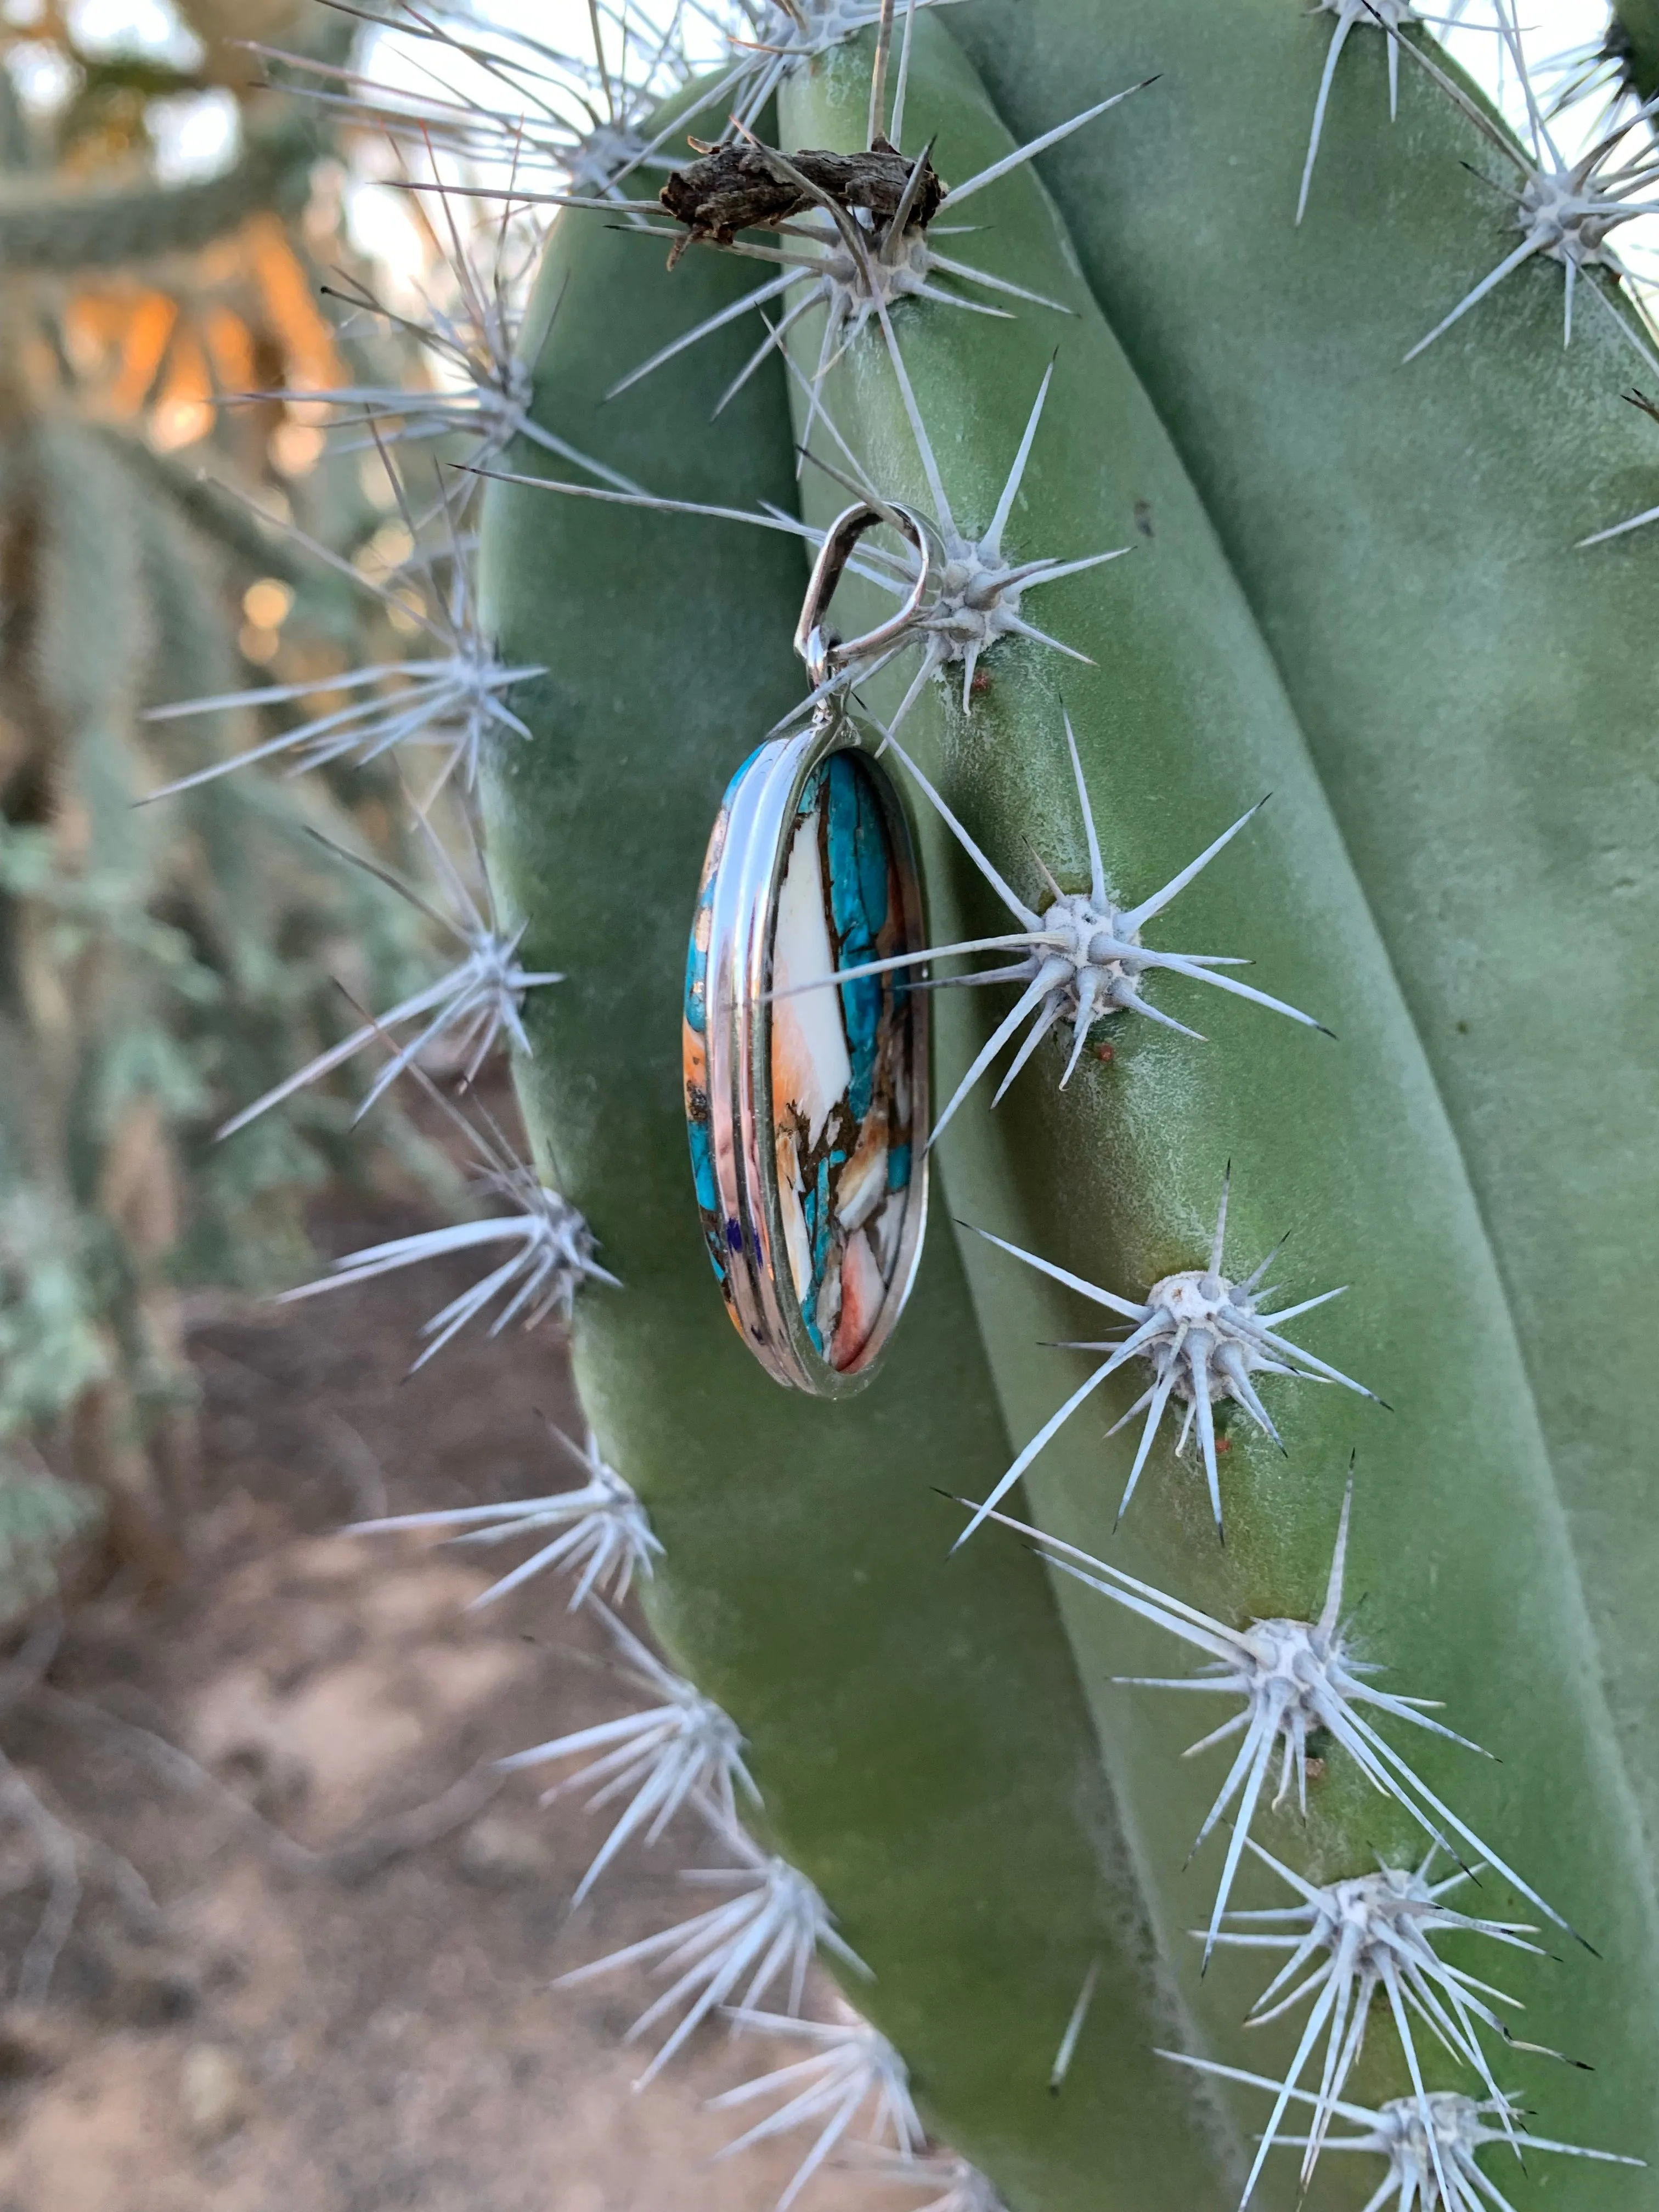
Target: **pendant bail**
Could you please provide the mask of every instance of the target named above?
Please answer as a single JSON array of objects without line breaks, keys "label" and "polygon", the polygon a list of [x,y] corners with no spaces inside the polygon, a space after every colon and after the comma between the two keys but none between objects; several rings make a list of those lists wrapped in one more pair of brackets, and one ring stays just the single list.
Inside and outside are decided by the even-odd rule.
[{"label": "pendant bail", "polygon": [[[929,538],[923,520],[904,506],[860,501],[844,509],[830,526],[813,565],[793,641],[794,650],[805,664],[815,693],[858,662],[875,660],[902,644],[926,599],[930,580]],[[914,547],[919,557],[917,578],[905,601],[888,619],[854,640],[842,641],[826,622],[830,602],[861,535],[879,526],[891,526]]]}]

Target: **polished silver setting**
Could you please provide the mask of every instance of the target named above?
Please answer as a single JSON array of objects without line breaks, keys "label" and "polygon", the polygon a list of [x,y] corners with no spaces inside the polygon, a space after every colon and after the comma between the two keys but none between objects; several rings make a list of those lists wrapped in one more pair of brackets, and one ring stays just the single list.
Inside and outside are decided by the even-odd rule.
[{"label": "polished silver setting", "polygon": [[[915,843],[905,802],[848,710],[836,672],[854,672],[882,650],[887,629],[842,644],[824,627],[828,600],[862,530],[895,520],[891,513],[860,505],[832,527],[814,570],[796,642],[821,698],[807,729],[764,744],[733,779],[710,842],[688,973],[685,1085],[706,1241],[734,1323],[761,1364],[780,1383],[832,1400],[851,1395],[872,1380],[907,1299],[920,1256],[926,1222],[929,1042],[926,992],[883,977],[880,1016],[866,1046],[866,1105],[835,1109],[857,1147],[835,1155],[848,1174],[861,1158],[875,1160],[862,1199],[842,1209],[843,1168],[823,1166],[804,1217],[799,1178],[786,1191],[781,1161],[793,1118],[822,1151],[825,1114],[775,1097],[777,1026],[812,1006],[816,1023],[848,1021],[842,988],[777,992],[780,912],[798,833],[819,834],[813,793],[829,789],[819,772],[839,754],[855,756],[860,806],[875,805],[887,860],[883,942],[911,954],[927,942]],[[843,1323],[824,1331],[819,1252],[835,1267],[829,1310]],[[814,1267],[805,1287],[798,1273],[804,1218]],[[828,860],[822,900],[832,905],[837,879]],[[844,961],[827,924],[824,943],[837,972]],[[879,1291],[869,1270],[881,1255]],[[848,1238],[862,1241],[855,1267]]]}]

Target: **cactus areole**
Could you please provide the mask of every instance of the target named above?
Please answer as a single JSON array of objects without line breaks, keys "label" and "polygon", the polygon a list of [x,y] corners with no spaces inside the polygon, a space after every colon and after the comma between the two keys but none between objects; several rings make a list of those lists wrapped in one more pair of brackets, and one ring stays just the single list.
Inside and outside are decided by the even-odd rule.
[{"label": "cactus areole", "polygon": [[[1273,0],[902,0],[892,9],[801,9],[643,131],[679,167],[662,193],[558,216],[526,322],[529,413],[484,492],[478,611],[511,712],[476,739],[495,929],[537,990],[514,1002],[536,1186],[578,1207],[605,1261],[571,1325],[593,1449],[650,1519],[646,1612],[662,1644],[621,1834],[704,1790],[685,1730],[720,1727],[721,1802],[752,1829],[683,2002],[784,2039],[778,2091],[820,2130],[803,2174],[863,2130],[883,2178],[953,2176],[938,2203],[1073,2212],[1225,2212],[1243,2201],[1398,2212],[1638,2212],[1659,2154],[1659,1552],[1646,1392],[1659,1188],[1659,793],[1651,751],[1659,443],[1623,394],[1653,343],[1613,246],[1659,190],[1649,119],[1628,100],[1571,155],[1542,112],[1516,137],[1409,9]],[[805,2024],[782,1984],[816,1946],[858,2014]],[[1538,228],[1545,186],[1578,207],[1571,235]],[[1492,33],[1525,61],[1510,0]]]}]

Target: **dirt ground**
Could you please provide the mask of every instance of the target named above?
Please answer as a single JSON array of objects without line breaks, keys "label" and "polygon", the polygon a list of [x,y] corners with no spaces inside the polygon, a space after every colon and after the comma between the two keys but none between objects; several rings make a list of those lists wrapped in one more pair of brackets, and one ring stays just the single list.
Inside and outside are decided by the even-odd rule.
[{"label": "dirt ground", "polygon": [[[112,1589],[72,1609],[41,1680],[15,1663],[0,1681],[0,1737],[11,1777],[81,1837],[82,1895],[43,2003],[0,2011],[0,2212],[770,2212],[805,2144],[760,2147],[726,2164],[706,2163],[738,2128],[704,2100],[799,2049],[734,2043],[714,2026],[643,2095],[629,2090],[643,2059],[621,2039],[654,1989],[633,1971],[566,1992],[549,1987],[555,1973],[702,1909],[710,1896],[677,1881],[683,1864],[720,1863],[696,1825],[629,1855],[574,1916],[570,1895],[604,1830],[574,1796],[540,1808],[536,1775],[495,1776],[492,1759],[617,1713],[631,1702],[596,1626],[566,1615],[560,1586],[543,1578],[477,1616],[462,1609],[490,1578],[477,1554],[332,1533],[353,1517],[538,1494],[571,1480],[545,1439],[543,1417],[576,1423],[552,1337],[465,1338],[419,1376],[403,1380],[419,1323],[469,1278],[463,1262],[301,1304],[210,1317],[191,1337],[204,1394],[203,1463],[185,1575],[158,1596]],[[0,1952],[12,1990],[48,1895],[8,1778],[0,1783]],[[368,1206],[331,1217],[321,1234],[334,1250],[424,1224],[415,1213]],[[814,2184],[806,2212],[914,2200],[832,2171]]]}]

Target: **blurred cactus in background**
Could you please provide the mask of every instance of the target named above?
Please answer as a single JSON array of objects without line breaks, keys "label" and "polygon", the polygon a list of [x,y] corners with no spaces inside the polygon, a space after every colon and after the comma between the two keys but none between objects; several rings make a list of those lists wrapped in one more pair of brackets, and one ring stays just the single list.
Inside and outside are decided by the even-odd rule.
[{"label": "blurred cactus in background", "polygon": [[[301,1201],[333,1174],[373,1164],[348,1137],[350,1100],[332,1088],[220,1148],[214,1128],[292,1067],[356,1026],[352,1000],[408,991],[428,975],[426,918],[362,870],[343,869],[313,833],[385,862],[402,854],[401,797],[390,763],[345,784],[211,780],[164,806],[144,804],[159,789],[261,741],[273,726],[258,702],[173,722],[149,717],[164,702],[331,678],[367,659],[400,658],[409,621],[386,581],[404,550],[392,501],[374,453],[329,455],[316,410],[284,398],[368,374],[401,379],[409,348],[395,331],[332,331],[317,295],[342,255],[341,171],[327,114],[277,88],[240,41],[256,31],[291,37],[325,59],[349,44],[348,21],[277,0],[235,6],[203,0],[149,24],[145,45],[94,35],[97,9],[15,6],[0,26],[0,1614],[33,1594],[54,1541],[112,1504],[118,1541],[155,1569],[165,1561],[189,1444],[191,1390],[181,1342],[181,1292],[191,1285],[265,1288],[301,1262]],[[379,1123],[383,1157],[437,1173],[436,1160],[395,1115]],[[334,567],[311,559],[295,533],[332,549]],[[64,1485],[22,1452],[34,1437]]]}]

